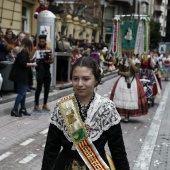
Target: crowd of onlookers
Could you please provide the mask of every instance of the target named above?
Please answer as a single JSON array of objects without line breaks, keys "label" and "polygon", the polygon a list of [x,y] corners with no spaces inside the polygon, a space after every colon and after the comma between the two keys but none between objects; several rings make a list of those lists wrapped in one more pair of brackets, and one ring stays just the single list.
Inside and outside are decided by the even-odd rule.
[{"label": "crowd of onlookers", "polygon": [[[19,34],[14,34],[13,30],[9,28],[8,27],[4,33],[0,28],[0,62],[5,61],[7,61],[14,62],[16,58],[19,48],[21,44],[21,41],[26,37],[28,37],[32,42],[33,46],[37,45],[36,44],[36,40],[35,36],[28,34],[30,33],[24,32],[19,32]],[[33,74],[31,69],[29,69],[29,75],[28,73],[29,81],[29,86],[28,91],[31,91],[31,89],[36,89],[33,86]],[[16,91],[16,87],[14,87],[14,91]],[[3,67],[3,64],[0,65],[0,66],[2,65]]]},{"label": "crowd of onlookers", "polygon": [[113,60],[115,60],[111,52],[109,52],[108,45],[105,43],[96,43],[94,39],[92,38],[91,42],[87,39],[79,40],[74,38],[72,34],[70,34],[69,37],[63,36],[61,37],[59,41],[57,37],[56,40],[56,49],[54,49],[58,52],[67,52],[72,53],[71,64],[73,64],[76,60],[77,59],[83,56],[89,57],[93,57],[104,71],[111,71],[115,69],[114,65],[115,61]]},{"label": "crowd of onlookers", "polygon": [[0,61],[14,61],[18,50],[22,40],[25,37],[29,37],[32,41],[34,46],[35,44],[36,46],[35,40],[36,42],[35,36],[25,32],[20,32],[19,34],[15,35],[12,30],[13,29],[7,28],[5,32],[3,32],[0,28]]}]

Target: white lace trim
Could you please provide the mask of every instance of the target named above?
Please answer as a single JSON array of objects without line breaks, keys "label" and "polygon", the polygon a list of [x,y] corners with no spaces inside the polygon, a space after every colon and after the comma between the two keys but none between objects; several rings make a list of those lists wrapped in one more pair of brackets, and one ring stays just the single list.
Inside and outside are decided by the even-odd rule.
[{"label": "white lace trim", "polygon": [[[139,59],[135,58],[136,59],[132,59],[132,62],[135,66],[138,62],[139,65],[141,63]],[[124,65],[124,66],[129,67],[129,64],[127,58]],[[119,62],[122,64],[123,64],[123,59]]]},{"label": "white lace trim", "polygon": [[[88,124],[90,127],[89,136],[92,141],[99,139],[103,132],[109,129],[110,127],[119,123],[121,119],[115,107],[115,105],[112,101],[107,98],[104,98],[99,95],[100,94],[95,93],[95,97],[93,101],[91,103],[87,113],[87,119],[85,120],[85,124]],[[51,123],[57,126],[64,134],[67,139],[71,142],[71,139],[67,131],[64,121],[60,112],[57,105],[56,106],[51,117]]]}]

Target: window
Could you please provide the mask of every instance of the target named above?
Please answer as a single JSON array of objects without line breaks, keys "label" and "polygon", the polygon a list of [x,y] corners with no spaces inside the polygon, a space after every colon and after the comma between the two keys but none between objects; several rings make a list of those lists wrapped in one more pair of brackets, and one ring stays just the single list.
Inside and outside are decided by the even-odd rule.
[{"label": "window", "polygon": [[26,32],[30,32],[30,12],[31,14],[30,9],[30,5],[26,3],[23,3],[22,10],[22,31]]}]

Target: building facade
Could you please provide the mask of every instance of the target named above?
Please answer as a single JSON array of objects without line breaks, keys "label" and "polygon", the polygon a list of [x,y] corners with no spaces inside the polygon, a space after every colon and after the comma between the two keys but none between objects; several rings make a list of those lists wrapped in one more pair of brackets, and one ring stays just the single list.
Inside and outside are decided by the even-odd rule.
[{"label": "building facade", "polygon": [[[78,27],[82,27],[82,21],[84,24],[83,31],[87,24],[89,29],[97,25],[98,28],[97,37],[102,33],[103,35],[103,40],[109,43],[112,33],[112,29],[113,19],[114,15],[120,15],[124,14],[124,15],[132,13],[137,14],[142,14],[148,15],[156,21],[161,23],[161,35],[165,40],[168,34],[170,36],[168,17],[167,17],[169,9],[168,6],[168,0],[99,0],[94,2],[94,6],[99,2],[101,8],[100,11],[104,7],[102,12],[99,12],[99,10],[93,9],[93,17],[87,17],[86,24],[84,22],[81,17],[84,15],[84,11],[87,5],[81,5],[84,7],[80,11],[72,16],[72,20]],[[0,26],[4,32],[7,28],[11,28],[15,34],[19,33],[21,31],[29,32],[30,34],[35,35],[37,31],[37,21],[34,17],[34,13],[38,5],[38,0],[1,0],[0,7]],[[56,5],[63,4],[70,4],[71,7],[75,3],[81,0],[54,0],[56,3]],[[62,21],[61,17],[57,17],[59,25],[61,27]],[[88,33],[92,34],[92,32],[88,29],[87,37],[91,37]],[[79,30],[77,28],[73,28],[73,35],[75,30]],[[61,31],[61,28],[59,28],[58,28],[57,32]],[[48,5],[48,0],[45,0],[46,4]],[[99,42],[99,37],[95,39]],[[66,15],[68,11],[65,11]],[[89,1],[89,3],[94,1]],[[103,19],[101,18],[103,14]],[[77,33],[76,36],[79,36]],[[80,36],[82,39],[81,33]],[[63,25],[64,27],[64,22]]]},{"label": "building facade", "polygon": [[167,29],[166,30],[167,25],[168,17],[167,19],[168,0],[153,0],[152,3],[153,8],[152,11],[152,18],[153,18],[155,22],[159,22],[161,26],[160,31],[161,35],[163,39],[166,37],[166,33]]},{"label": "building facade", "polygon": [[34,12],[36,9],[38,5],[38,1],[32,0],[11,0],[1,0],[0,7],[0,25],[3,31],[4,31],[8,28],[11,28],[15,34],[19,33],[21,31],[29,32],[30,34],[34,34],[36,33],[36,29],[35,24],[36,26],[36,21],[34,18]]}]

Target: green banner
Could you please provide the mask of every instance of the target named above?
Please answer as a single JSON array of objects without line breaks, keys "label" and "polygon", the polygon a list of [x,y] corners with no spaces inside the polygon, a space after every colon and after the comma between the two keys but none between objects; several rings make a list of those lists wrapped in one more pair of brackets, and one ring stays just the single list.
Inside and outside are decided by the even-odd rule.
[{"label": "green banner", "polygon": [[128,52],[132,52],[134,50],[136,38],[137,31],[139,22],[137,21],[125,21],[123,22],[122,20],[122,30],[121,28],[122,32],[122,50]]}]

